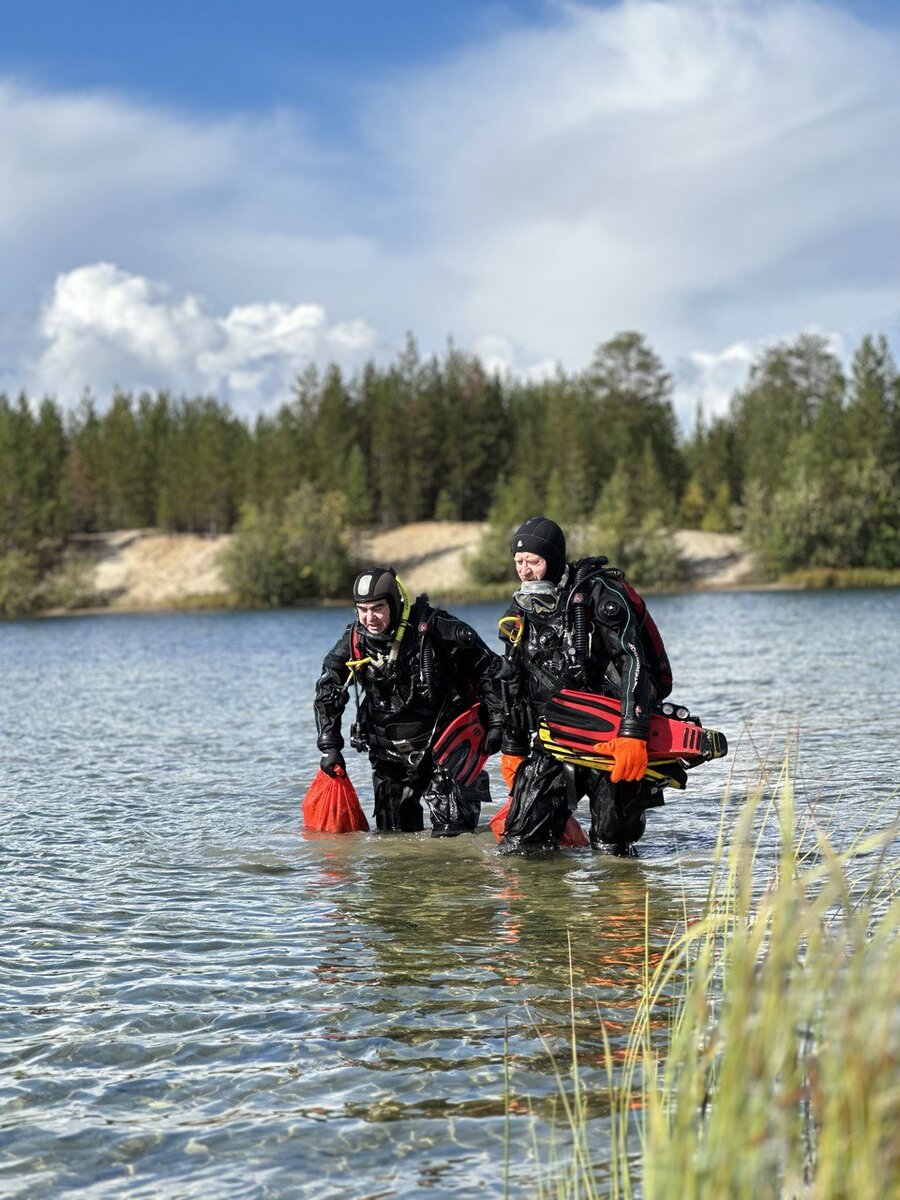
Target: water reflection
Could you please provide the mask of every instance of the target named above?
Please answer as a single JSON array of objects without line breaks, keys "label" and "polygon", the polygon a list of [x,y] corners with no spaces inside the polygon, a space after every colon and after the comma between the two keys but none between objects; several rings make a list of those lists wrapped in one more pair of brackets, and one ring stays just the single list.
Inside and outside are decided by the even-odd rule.
[{"label": "water reflection", "polygon": [[[315,975],[334,1007],[324,1035],[349,1047],[377,1032],[377,1047],[368,1047],[354,1060],[391,1073],[403,1068],[414,1046],[416,1069],[467,1073],[448,1091],[446,1074],[434,1095],[425,1096],[430,1114],[457,1110],[460,1103],[503,1110],[498,1072],[507,1036],[513,1068],[533,1101],[555,1095],[547,1050],[537,1033],[541,1031],[556,1052],[567,1045],[573,1000],[576,1033],[589,1059],[599,1062],[602,1020],[613,1045],[623,1047],[639,998],[646,968],[652,969],[681,903],[664,877],[629,860],[559,855],[542,861],[499,859],[487,834],[446,845],[424,838],[377,839],[376,846],[350,858],[338,851],[324,851],[314,886],[330,903],[320,927],[322,954]],[[388,1109],[394,1118],[410,1115],[397,1103]],[[386,1119],[382,1096],[378,1098],[378,1119]],[[485,1088],[474,1084],[482,1070]]]},{"label": "water reflection", "polygon": [[[0,729],[0,850],[3,864],[0,1061],[0,1192],[34,1198],[80,1190],[93,1197],[314,1196],[318,1200],[445,1194],[503,1195],[503,1160],[509,1155],[514,1193],[532,1194],[535,1174],[531,1111],[543,1122],[555,1109],[557,1086],[550,1059],[569,1060],[570,972],[584,1083],[592,1097],[593,1145],[602,1165],[608,1129],[601,1021],[620,1060],[645,979],[675,927],[703,903],[726,782],[732,774],[738,794],[764,756],[779,761],[787,731],[803,727],[796,777],[800,813],[849,837],[882,805],[881,825],[897,813],[896,790],[884,767],[900,752],[896,593],[851,595],[659,597],[652,605],[675,664],[678,698],[728,735],[734,757],[693,773],[687,792],[652,813],[637,861],[572,850],[537,860],[499,858],[489,832],[448,841],[419,837],[300,838],[298,802],[318,759],[308,702],[321,657],[346,622],[345,612],[145,617],[0,625],[4,683]],[[855,698],[874,697],[863,738],[846,735],[831,697],[843,695],[852,678]],[[844,632],[859,626],[895,631],[877,656],[859,657]],[[496,609],[480,605],[464,615],[493,640]],[[504,1054],[511,1066],[510,1141],[505,1147]],[[771,846],[762,842],[763,875],[772,865]]]}]

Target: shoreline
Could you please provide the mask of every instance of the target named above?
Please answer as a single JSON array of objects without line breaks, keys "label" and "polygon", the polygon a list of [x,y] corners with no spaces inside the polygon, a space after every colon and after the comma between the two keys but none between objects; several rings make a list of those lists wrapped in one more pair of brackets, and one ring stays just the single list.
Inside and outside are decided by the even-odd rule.
[{"label": "shoreline", "polygon": [[[218,565],[219,557],[234,535],[165,534],[155,529],[134,529],[78,536],[69,544],[70,555],[85,578],[85,604],[59,605],[30,614],[42,618],[128,614],[132,615],[188,612],[275,611],[265,606],[246,603],[226,587]],[[426,593],[436,605],[510,602],[515,580],[493,585],[473,585],[468,578],[465,559],[477,545],[486,526],[481,522],[421,522],[382,531],[361,532],[355,535],[352,551],[356,560],[394,565],[411,594]],[[900,571],[875,572],[822,567],[772,581],[760,579],[756,561],[737,535],[678,529],[674,535],[688,578],[671,586],[639,588],[647,596],[723,592],[774,592],[900,586]],[[299,601],[295,608],[349,607],[347,601],[340,599]]]},{"label": "shoreline", "polygon": [[[334,598],[301,601],[289,606],[274,607],[233,602],[224,594],[201,599],[192,598],[182,603],[173,601],[131,606],[123,604],[64,609],[48,609],[30,614],[27,619],[58,619],[82,617],[228,613],[269,613],[298,611],[306,609],[351,609],[349,600]],[[657,588],[640,588],[644,597],[681,596],[696,594],[771,593],[854,590],[867,590],[885,587],[900,587],[900,582],[814,587],[788,579],[769,582],[761,581],[729,584],[695,583],[679,587]],[[454,592],[439,596],[429,593],[429,599],[438,607],[469,604],[508,604],[513,596],[512,580],[510,590],[492,595]]]}]

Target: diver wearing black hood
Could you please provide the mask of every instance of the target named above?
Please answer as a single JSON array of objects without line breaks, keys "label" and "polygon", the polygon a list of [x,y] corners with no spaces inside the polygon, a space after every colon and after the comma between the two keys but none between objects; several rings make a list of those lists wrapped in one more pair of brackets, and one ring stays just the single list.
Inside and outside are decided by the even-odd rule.
[{"label": "diver wearing black hood", "polygon": [[357,616],[325,658],[314,701],[322,769],[330,773],[343,766],[341,720],[352,686],[356,691],[358,714],[349,738],[354,749],[368,751],[373,773],[377,830],[412,832],[424,829],[422,801],[429,807],[433,836],[450,836],[477,828],[482,799],[490,799],[488,777],[483,770],[471,781],[472,739],[463,735],[442,766],[435,756],[442,732],[477,701],[480,725],[486,729],[481,750],[493,754],[500,746],[504,713],[496,679],[500,661],[470,626],[444,611],[433,609],[423,594],[411,603],[392,568],[378,566],[359,573],[352,591]]},{"label": "diver wearing black hood", "polygon": [[[526,757],[516,770],[501,852],[508,852],[532,846],[557,847],[571,811],[584,794],[591,800],[591,844],[623,848],[640,839],[645,827],[645,809],[663,804],[660,790],[644,781],[651,704],[664,690],[651,671],[633,602],[621,573],[607,568],[605,557],[567,564],[565,535],[559,525],[544,516],[526,520],[512,537],[511,548],[520,582],[512,604],[499,624],[506,655],[507,728],[502,749],[507,754]],[[609,743],[616,762],[612,773],[561,763],[534,734],[549,701],[564,688],[615,696],[621,703],[622,716],[617,738]]]}]

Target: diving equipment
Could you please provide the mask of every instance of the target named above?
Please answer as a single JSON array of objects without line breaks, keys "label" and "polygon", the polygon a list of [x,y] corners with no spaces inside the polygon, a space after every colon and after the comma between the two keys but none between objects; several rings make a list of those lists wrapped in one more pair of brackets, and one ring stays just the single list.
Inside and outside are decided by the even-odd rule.
[{"label": "diving equipment", "polygon": [[522,582],[514,594],[514,601],[521,610],[527,613],[537,615],[546,615],[555,611],[559,603],[560,595],[560,589],[548,579]]},{"label": "diving equipment", "polygon": [[[605,745],[617,737],[622,710],[620,702],[612,696],[562,689],[548,702],[539,722],[538,738],[549,753],[560,760],[601,770],[611,770],[613,761],[611,748]],[[651,715],[647,744],[649,761],[646,779],[664,777],[673,786],[684,786],[684,769],[726,755],[728,750],[726,737],[718,731],[705,728],[683,708],[666,703],[656,707]]]},{"label": "diving equipment", "polygon": [[485,729],[479,718],[480,703],[475,703],[462,712],[448,724],[434,742],[433,753],[437,762],[448,770],[461,786],[468,787],[474,784],[484,766],[488,756],[485,750]]},{"label": "diving equipment", "polygon": [[402,610],[401,589],[395,572],[389,567],[376,566],[364,570],[356,577],[353,587],[353,604],[370,604],[383,600],[387,602],[391,613],[390,629],[394,629]]}]

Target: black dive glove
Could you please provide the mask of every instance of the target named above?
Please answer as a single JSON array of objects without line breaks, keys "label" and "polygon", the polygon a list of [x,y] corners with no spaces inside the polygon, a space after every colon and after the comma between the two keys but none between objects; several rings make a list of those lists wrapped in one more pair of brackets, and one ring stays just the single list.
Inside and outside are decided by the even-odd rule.
[{"label": "black dive glove", "polygon": [[489,756],[493,755],[500,749],[503,738],[503,727],[499,725],[488,726],[484,740],[484,752]]},{"label": "black dive glove", "polygon": [[323,753],[320,762],[320,766],[321,770],[333,778],[339,778],[341,775],[346,776],[346,766],[342,753],[337,749],[330,749]]}]

